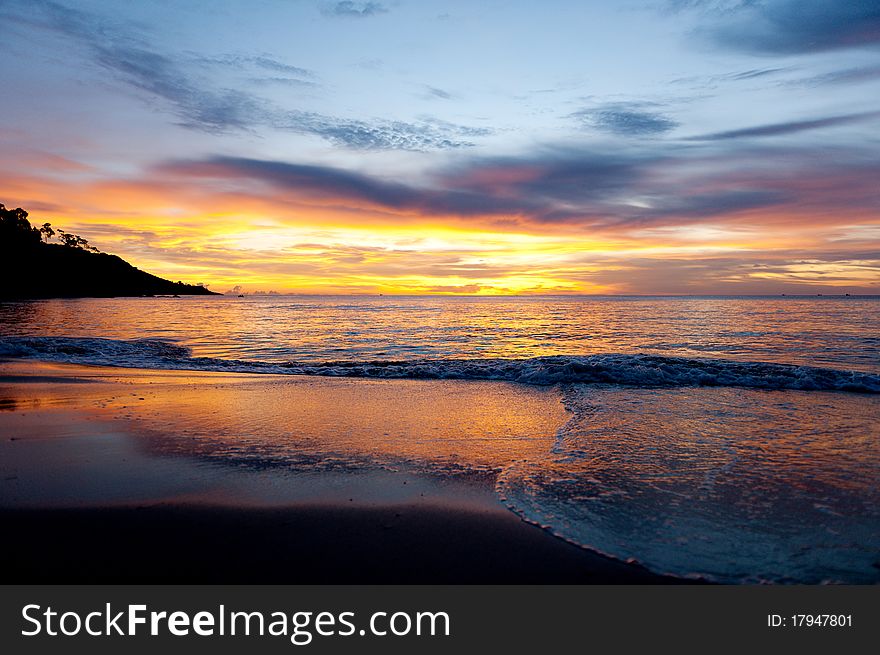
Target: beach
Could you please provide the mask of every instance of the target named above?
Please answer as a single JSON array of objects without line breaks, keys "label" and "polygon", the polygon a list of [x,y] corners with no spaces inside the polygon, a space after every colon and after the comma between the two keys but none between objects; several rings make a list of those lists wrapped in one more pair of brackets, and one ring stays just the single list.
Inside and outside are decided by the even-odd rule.
[{"label": "beach", "polygon": [[[4,582],[133,583],[500,583],[649,583],[674,581],[567,543],[505,509],[493,489],[497,469],[506,457],[544,447],[566,415],[552,389],[520,390],[498,383],[415,381],[372,381],[372,396],[361,381],[304,379],[293,377],[116,369],[23,361],[0,364],[0,480],[0,513],[6,532]],[[223,459],[231,447],[218,428],[221,423],[252,446],[250,461]],[[314,444],[321,430],[347,436],[335,455],[318,458]],[[286,457],[278,457],[277,434],[307,445],[299,452],[285,444]],[[483,436],[464,447],[451,436],[464,429]],[[425,437],[443,423],[447,452],[435,448],[443,439]],[[255,405],[252,399],[270,394],[283,400]],[[339,410],[356,392],[359,401],[348,413]],[[368,464],[382,450],[384,466]],[[392,452],[398,463],[387,464]]]},{"label": "beach", "polygon": [[880,306],[876,298],[487,298],[269,296],[255,297],[72,299],[0,304],[0,503],[21,580],[311,581],[316,582],[568,582],[873,583],[880,581],[880,373],[876,337]]}]

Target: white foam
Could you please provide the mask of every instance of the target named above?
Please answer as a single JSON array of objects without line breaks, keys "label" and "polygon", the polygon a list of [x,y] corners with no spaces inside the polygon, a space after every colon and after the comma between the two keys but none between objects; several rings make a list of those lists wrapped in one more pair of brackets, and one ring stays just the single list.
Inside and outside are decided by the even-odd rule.
[{"label": "white foam", "polygon": [[547,456],[513,462],[498,476],[497,493],[513,512],[566,540],[626,561],[637,561],[655,572],[724,582],[841,583],[880,583],[880,493],[876,484],[880,455],[880,432],[877,425],[878,399],[845,394],[829,394],[731,389],[633,389],[573,385],[565,390],[565,402],[573,417],[560,431]]}]

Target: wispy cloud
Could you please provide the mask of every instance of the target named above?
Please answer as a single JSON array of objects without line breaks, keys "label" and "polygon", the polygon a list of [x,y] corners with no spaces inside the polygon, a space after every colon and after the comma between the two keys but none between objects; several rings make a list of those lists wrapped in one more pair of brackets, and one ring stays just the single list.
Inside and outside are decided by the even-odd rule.
[{"label": "wispy cloud", "polygon": [[151,102],[162,101],[184,127],[212,133],[246,130],[264,127],[317,136],[335,145],[355,149],[389,150],[394,149],[419,151],[462,148],[474,145],[474,138],[487,135],[490,130],[434,121],[409,122],[381,119],[369,120],[349,119],[283,107],[251,93],[234,88],[217,88],[193,69],[193,65],[222,65],[242,68],[248,66],[297,77],[270,78],[271,82],[304,86],[313,85],[314,72],[265,56],[226,55],[210,58],[202,57],[188,60],[163,54],[150,46],[148,39],[128,30],[102,24],[96,16],[46,0],[29,4],[23,11],[7,10],[7,18],[60,34],[77,42],[90,54],[94,62]]},{"label": "wispy cloud", "polygon": [[74,40],[88,52],[98,66],[112,73],[130,87],[146,95],[151,100],[160,99],[169,103],[174,112],[185,126],[211,132],[248,128],[252,122],[252,116],[260,114],[263,110],[260,102],[249,94],[233,89],[212,89],[199,83],[193,76],[184,73],[178,61],[151,48],[146,39],[104,24],[91,14],[46,0],[30,3],[30,5],[7,6],[5,18],[53,32]]},{"label": "wispy cloud", "polygon": [[769,124],[688,137],[687,140],[698,141],[714,141],[746,138],[779,136],[873,120],[880,118],[880,111],[866,112],[826,117],[816,119]]},{"label": "wispy cloud", "polygon": [[874,291],[873,285],[880,277],[880,258],[862,259],[858,253],[828,253],[787,250],[773,251],[748,250],[738,252],[733,256],[727,254],[680,257],[631,257],[617,266],[606,266],[588,274],[591,282],[605,285],[622,286],[627,291],[651,289],[671,293],[695,294],[710,293],[762,294],[767,293],[815,293],[840,284],[869,294]]},{"label": "wispy cloud", "polygon": [[732,82],[739,82],[752,80],[780,74],[791,70],[791,67],[773,67],[771,68],[762,68],[709,75],[698,75],[679,77],[670,80],[670,84],[685,84],[702,87],[713,86],[720,84]]},{"label": "wispy cloud", "polygon": [[801,86],[817,86],[832,85],[855,84],[880,80],[880,66],[863,66],[836,70],[793,81],[789,84]]},{"label": "wispy cloud", "polygon": [[425,96],[430,99],[432,98],[437,99],[449,100],[453,98],[452,94],[442,89],[427,85],[424,86],[426,91]]},{"label": "wispy cloud", "polygon": [[753,69],[730,74],[726,77],[733,81],[749,80],[777,74],[789,70],[788,68],[764,68],[762,69]]},{"label": "wispy cloud", "polygon": [[226,67],[233,67],[245,70],[252,67],[299,78],[313,79],[317,76],[313,71],[280,61],[268,55],[256,55],[227,54],[211,57],[200,55],[192,55],[191,59],[197,62],[212,65],[220,65]]}]

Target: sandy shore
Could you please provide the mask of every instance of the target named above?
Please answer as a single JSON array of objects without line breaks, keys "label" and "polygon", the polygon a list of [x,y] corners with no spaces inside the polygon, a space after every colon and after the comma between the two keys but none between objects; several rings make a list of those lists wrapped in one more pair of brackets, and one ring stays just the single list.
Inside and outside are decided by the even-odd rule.
[{"label": "sandy shore", "polygon": [[56,582],[299,583],[645,583],[671,581],[569,544],[517,518],[499,502],[493,491],[494,475],[505,462],[547,448],[565,415],[552,389],[528,389],[503,383],[343,380],[233,374],[147,371],[10,362],[0,364],[0,518],[4,527],[4,583]]}]

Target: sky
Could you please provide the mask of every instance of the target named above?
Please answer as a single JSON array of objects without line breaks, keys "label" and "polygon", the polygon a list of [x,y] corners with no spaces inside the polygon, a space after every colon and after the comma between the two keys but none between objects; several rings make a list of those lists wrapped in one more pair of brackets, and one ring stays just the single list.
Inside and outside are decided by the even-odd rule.
[{"label": "sky", "polygon": [[224,291],[313,293],[458,294],[694,294],[880,293],[880,0],[624,0],[617,2],[226,0],[78,1],[0,0],[4,53],[0,63],[0,203],[29,210],[33,224],[52,222],[151,273]]}]

